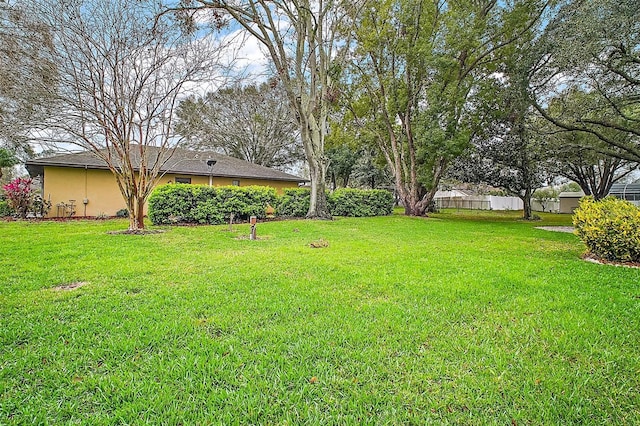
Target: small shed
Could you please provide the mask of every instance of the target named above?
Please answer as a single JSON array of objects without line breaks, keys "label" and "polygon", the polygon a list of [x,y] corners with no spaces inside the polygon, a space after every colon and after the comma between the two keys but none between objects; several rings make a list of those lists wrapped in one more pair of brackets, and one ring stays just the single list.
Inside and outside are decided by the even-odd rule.
[{"label": "small shed", "polygon": [[584,192],[580,191],[578,192],[561,192],[559,195],[559,213],[572,213],[578,207],[580,199],[585,196]]}]

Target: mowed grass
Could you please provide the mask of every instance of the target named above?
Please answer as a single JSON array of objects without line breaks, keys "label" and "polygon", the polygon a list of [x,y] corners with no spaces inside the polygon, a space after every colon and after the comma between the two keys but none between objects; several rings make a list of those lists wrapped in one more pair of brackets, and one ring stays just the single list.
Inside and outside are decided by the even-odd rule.
[{"label": "mowed grass", "polygon": [[[519,424],[640,424],[640,270],[582,262],[583,246],[574,235],[538,230],[534,226],[570,224],[570,217],[545,215],[542,222],[529,223],[517,220],[518,214],[448,211],[426,219],[399,216],[327,221],[283,221],[258,224],[259,241],[238,238],[249,234],[249,225],[238,225],[233,233],[224,226],[176,227],[154,235],[113,235],[106,232],[126,228],[125,221],[85,221],[30,223],[0,222],[0,424]],[[309,243],[324,239],[330,246],[310,249]],[[54,289],[74,283],[83,285],[70,291]]]}]

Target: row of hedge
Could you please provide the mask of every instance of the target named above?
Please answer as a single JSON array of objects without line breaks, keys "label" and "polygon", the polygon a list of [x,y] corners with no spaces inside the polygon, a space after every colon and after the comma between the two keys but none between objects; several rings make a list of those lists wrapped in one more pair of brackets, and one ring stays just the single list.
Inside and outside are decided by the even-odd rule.
[{"label": "row of hedge", "polygon": [[160,186],[154,190],[149,199],[149,217],[154,224],[186,223],[219,224],[229,221],[232,215],[238,219],[246,219],[251,216],[265,218],[268,206],[275,204],[277,197],[275,189],[267,187],[257,186],[238,187],[234,186],[212,187],[200,185],[182,185],[166,185]]},{"label": "row of hedge", "polygon": [[[394,204],[394,199],[391,192],[383,190],[364,190],[348,188],[342,188],[334,191],[328,194],[327,199],[331,214],[335,216],[367,217],[388,215],[392,213]],[[310,191],[306,188],[297,188],[295,189],[287,189],[279,199],[276,211],[277,215],[281,217],[303,217],[307,214],[310,204]]]},{"label": "row of hedge", "polygon": [[[277,195],[275,189],[261,186],[249,186],[245,187],[231,186],[213,187],[198,185],[164,185],[155,189],[149,199],[149,217],[154,224],[188,223],[219,224],[230,221],[232,214],[235,219],[245,220],[254,215],[259,219],[266,217],[267,211],[271,208],[276,216],[290,218],[303,217],[308,213],[310,202],[310,190],[305,188],[286,189],[281,197]],[[389,191],[377,190],[339,189],[328,195],[329,209],[334,216],[372,216],[387,215],[392,213],[394,202],[393,195]]]}]

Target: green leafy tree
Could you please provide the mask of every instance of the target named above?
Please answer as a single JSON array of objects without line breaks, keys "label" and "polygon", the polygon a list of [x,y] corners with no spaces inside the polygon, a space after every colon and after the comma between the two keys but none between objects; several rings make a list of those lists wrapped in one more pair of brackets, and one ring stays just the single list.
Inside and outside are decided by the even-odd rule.
[{"label": "green leafy tree", "polygon": [[584,132],[572,131],[561,131],[549,136],[548,141],[555,168],[558,174],[577,183],[585,194],[593,196],[595,200],[600,200],[607,196],[613,184],[620,181],[637,169],[638,163],[623,159],[618,156],[614,156],[601,152],[610,150],[603,147],[604,143],[592,134]]},{"label": "green leafy tree", "polygon": [[526,1],[506,2],[487,1],[471,2],[432,2],[416,0],[370,1],[357,18],[353,34],[356,46],[349,80],[351,88],[349,108],[362,132],[376,141],[387,162],[395,181],[396,190],[408,215],[424,215],[431,204],[440,180],[453,160],[467,148],[475,130],[471,99],[478,84],[496,71],[503,51],[530,31],[546,8],[547,2]]},{"label": "green leafy tree", "polygon": [[553,202],[558,200],[559,191],[554,188],[550,187],[541,188],[534,191],[532,198],[539,203],[543,210],[546,211],[549,203]]},{"label": "green leafy tree", "polygon": [[[544,45],[544,67],[540,68],[533,86],[536,90],[536,108],[545,118],[562,129],[590,134],[598,138],[605,144],[602,152],[634,162],[640,161],[640,63],[640,21],[638,17],[638,4],[636,0],[585,0],[565,2],[547,26],[542,41]],[[580,96],[581,102],[575,101]]]},{"label": "green leafy tree", "polygon": [[483,183],[502,188],[511,195],[519,197],[523,203],[523,218],[529,220],[533,218],[531,202],[535,191],[551,178],[550,158],[547,138],[542,135],[529,90],[531,77],[537,66],[534,35],[530,31],[525,37],[513,44],[496,76],[483,82],[474,101],[481,117],[482,129],[473,137],[473,145],[468,156],[458,164],[456,177],[466,182]]},{"label": "green leafy tree", "polygon": [[18,164],[18,160],[10,151],[6,149],[0,148],[0,177],[1,179],[3,175],[2,168],[9,167],[11,167],[17,164]]}]

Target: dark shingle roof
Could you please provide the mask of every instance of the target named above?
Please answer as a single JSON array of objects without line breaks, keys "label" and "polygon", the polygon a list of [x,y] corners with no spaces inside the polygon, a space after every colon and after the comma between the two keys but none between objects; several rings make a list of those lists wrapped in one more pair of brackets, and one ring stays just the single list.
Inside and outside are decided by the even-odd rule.
[{"label": "dark shingle roof", "polygon": [[[185,149],[176,148],[171,156],[161,168],[161,172],[188,175],[210,176],[209,167],[206,160],[216,160],[215,164],[211,169],[211,176],[216,177],[231,177],[300,182],[305,182],[305,179],[280,171],[214,152],[208,151],[193,151]],[[64,154],[30,160],[26,162],[27,169],[31,172],[46,166],[99,169],[108,169],[106,163],[92,152],[85,151],[76,153]],[[145,147],[147,159],[156,159],[160,151],[155,147]],[[132,149],[134,163],[140,163],[134,159],[139,158],[138,149]]]}]

